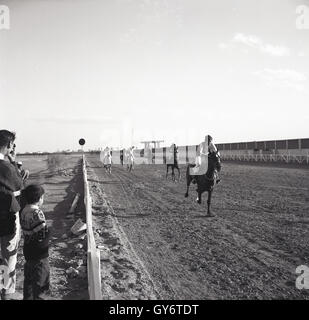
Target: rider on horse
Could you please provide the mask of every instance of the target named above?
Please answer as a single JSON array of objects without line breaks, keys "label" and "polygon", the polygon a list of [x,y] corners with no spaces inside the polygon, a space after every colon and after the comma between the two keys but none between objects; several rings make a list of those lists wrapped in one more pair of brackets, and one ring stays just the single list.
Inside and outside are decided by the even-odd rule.
[{"label": "rider on horse", "polygon": [[[198,171],[202,164],[202,157],[207,156],[212,153],[216,153],[218,152],[217,148],[213,142],[213,138],[209,135],[208,136],[208,145],[204,142],[201,143],[198,147],[197,153],[195,161],[195,167],[192,169],[195,169],[195,171]],[[221,180],[217,170],[215,170],[215,178],[217,185]],[[192,181],[192,183],[196,184],[196,180],[195,177]]]},{"label": "rider on horse", "polygon": [[170,146],[169,152],[173,154],[174,165],[177,165],[178,167],[178,148],[175,143],[172,143],[171,148]]}]

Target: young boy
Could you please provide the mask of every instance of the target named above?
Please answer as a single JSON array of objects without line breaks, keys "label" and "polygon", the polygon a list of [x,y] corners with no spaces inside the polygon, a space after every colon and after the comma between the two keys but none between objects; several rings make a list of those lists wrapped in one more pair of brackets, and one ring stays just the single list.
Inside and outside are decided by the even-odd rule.
[{"label": "young boy", "polygon": [[26,187],[22,192],[22,196],[27,204],[21,212],[21,225],[24,236],[24,245],[23,250],[26,262],[24,268],[24,289],[23,287],[24,300],[44,300],[44,294],[49,290],[50,272],[48,256],[50,232],[46,224],[45,216],[44,215],[40,208],[42,206],[44,198],[44,190],[41,186],[33,184]]}]

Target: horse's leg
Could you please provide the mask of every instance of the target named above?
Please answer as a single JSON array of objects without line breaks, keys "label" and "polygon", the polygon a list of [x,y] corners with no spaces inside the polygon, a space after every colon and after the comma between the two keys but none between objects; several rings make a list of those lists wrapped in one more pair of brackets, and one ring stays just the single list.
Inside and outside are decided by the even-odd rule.
[{"label": "horse's leg", "polygon": [[174,166],[172,166],[172,181],[175,182],[175,177]]},{"label": "horse's leg", "polygon": [[187,185],[187,189],[185,195],[185,197],[188,197],[189,188],[192,180],[192,178],[189,173],[190,168],[188,166],[187,168],[186,175]]},{"label": "horse's leg", "polygon": [[169,165],[167,165],[166,172],[166,180],[168,176],[169,166]]},{"label": "horse's leg", "polygon": [[208,194],[207,207],[207,215],[209,216],[213,216],[213,215],[210,209],[211,202],[212,190],[210,190],[209,192],[208,190]]},{"label": "horse's leg", "polygon": [[187,184],[187,189],[185,195],[185,197],[188,197],[189,193],[187,192],[189,192],[189,188],[191,181],[188,183]]},{"label": "horse's leg", "polygon": [[180,179],[181,176],[179,167],[177,167],[178,173],[178,181],[179,183]]},{"label": "horse's leg", "polygon": [[201,204],[202,203],[201,199],[202,201],[202,194],[199,190],[198,192],[198,196],[196,200],[198,204]]}]

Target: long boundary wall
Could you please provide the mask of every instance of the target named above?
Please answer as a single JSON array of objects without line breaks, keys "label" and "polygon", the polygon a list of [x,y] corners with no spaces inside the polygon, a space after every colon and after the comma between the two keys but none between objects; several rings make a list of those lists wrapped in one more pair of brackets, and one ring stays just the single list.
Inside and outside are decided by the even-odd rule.
[{"label": "long boundary wall", "polygon": [[96,246],[93,230],[92,223],[92,200],[90,195],[89,186],[87,178],[87,173],[85,156],[83,154],[82,161],[83,172],[84,186],[84,200],[86,211],[87,237],[87,262],[88,284],[88,288],[89,296],[90,300],[102,300],[101,283],[100,253]]}]

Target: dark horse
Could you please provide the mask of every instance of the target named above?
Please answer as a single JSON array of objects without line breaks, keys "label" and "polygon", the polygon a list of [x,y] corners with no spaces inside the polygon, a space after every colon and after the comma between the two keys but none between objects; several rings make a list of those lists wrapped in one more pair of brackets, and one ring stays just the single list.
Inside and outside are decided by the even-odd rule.
[{"label": "dark horse", "polygon": [[180,181],[180,171],[178,163],[178,148],[174,143],[173,146],[173,150],[174,148],[173,155],[174,153],[173,157],[174,161],[173,163],[167,163],[166,166],[166,180],[168,176],[169,169],[171,166],[172,172],[172,179],[175,183],[175,169],[177,169],[178,173],[178,181]]},{"label": "dark horse", "polygon": [[178,173],[178,182],[180,179],[180,170],[178,164],[179,163],[176,163],[172,164],[167,164],[166,177],[167,180],[169,169],[170,166],[172,170],[172,180],[175,181],[175,169],[177,169]]},{"label": "dark horse", "polygon": [[197,203],[201,204],[202,203],[201,199],[202,193],[206,191],[208,192],[207,209],[207,216],[213,216],[210,209],[211,199],[212,192],[215,184],[215,171],[216,169],[219,173],[221,169],[221,163],[220,156],[219,152],[213,152],[208,155],[208,169],[206,174],[200,175],[190,175],[190,168],[192,168],[196,165],[192,164],[189,164],[186,171],[187,190],[184,197],[188,197],[189,187],[194,178],[197,185],[197,190],[196,190],[198,194]]}]

